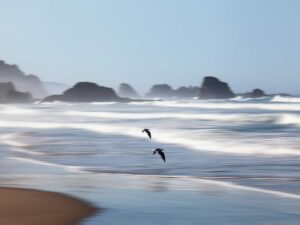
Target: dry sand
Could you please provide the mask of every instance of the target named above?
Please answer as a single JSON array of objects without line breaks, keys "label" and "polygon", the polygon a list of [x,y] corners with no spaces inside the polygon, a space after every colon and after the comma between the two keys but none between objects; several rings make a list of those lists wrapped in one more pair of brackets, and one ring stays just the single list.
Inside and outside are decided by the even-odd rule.
[{"label": "dry sand", "polygon": [[91,215],[98,210],[87,203],[72,197],[57,193],[34,190],[14,188],[0,188],[0,224],[3,225],[74,225],[79,224],[80,220]]}]

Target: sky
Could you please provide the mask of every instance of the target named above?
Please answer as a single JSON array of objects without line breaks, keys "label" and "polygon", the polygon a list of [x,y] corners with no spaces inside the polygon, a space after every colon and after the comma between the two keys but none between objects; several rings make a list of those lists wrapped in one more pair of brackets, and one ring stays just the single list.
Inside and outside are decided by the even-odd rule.
[{"label": "sky", "polygon": [[296,0],[41,0],[0,0],[0,58],[11,64],[17,64],[25,73],[38,75],[42,80],[61,82],[71,85],[79,81],[90,81],[115,88],[122,82],[127,82],[144,94],[152,84],[167,83],[176,88],[182,85],[200,85],[204,76],[215,76],[229,83],[235,92],[244,92],[259,87],[270,93],[281,92],[300,94],[300,1]]}]

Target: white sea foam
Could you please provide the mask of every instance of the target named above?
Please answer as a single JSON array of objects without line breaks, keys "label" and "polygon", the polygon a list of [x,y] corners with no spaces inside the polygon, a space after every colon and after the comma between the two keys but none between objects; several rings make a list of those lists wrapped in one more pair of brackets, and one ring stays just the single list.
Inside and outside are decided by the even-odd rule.
[{"label": "white sea foam", "polygon": [[300,117],[299,115],[287,114],[283,114],[277,119],[276,123],[281,124],[291,125],[300,126]]},{"label": "white sea foam", "polygon": [[7,157],[10,159],[16,160],[29,163],[32,164],[47,166],[55,167],[60,168],[68,172],[79,173],[89,173],[84,170],[84,167],[75,166],[63,165],[55,163],[46,162],[44,161],[27,158],[21,157]]},{"label": "white sea foam", "polygon": [[198,101],[164,101],[142,102],[138,102],[130,103],[128,104],[142,105],[146,105],[163,107],[178,108],[191,108],[214,109],[232,109],[236,110],[245,109],[253,109],[281,111],[285,110],[288,111],[300,111],[300,104],[268,103],[246,103],[248,102],[242,103],[237,102],[235,103],[231,102],[219,101],[220,102],[204,101],[200,100]]},{"label": "white sea foam", "polygon": [[175,119],[190,120],[190,119],[195,120],[199,119],[200,120],[207,120],[228,121],[244,121],[251,120],[251,118],[258,121],[264,116],[260,115],[260,116],[255,115],[235,114],[204,114],[182,113],[129,113],[107,112],[92,112],[72,111],[68,111],[63,114],[77,116],[93,117],[97,118],[116,119],[131,119],[135,120],[146,119],[167,119],[171,118]]},{"label": "white sea foam", "polygon": [[[224,136],[198,130],[196,134],[188,133],[180,131],[157,129],[156,128],[154,141],[162,143],[175,144],[183,146],[193,150],[203,151],[218,152],[232,154],[244,154],[267,155],[300,155],[300,151],[285,145],[281,146],[258,142],[252,143],[247,142],[247,140],[243,140],[239,138],[229,138],[232,136]],[[0,121],[0,127],[6,127],[40,129],[56,129],[61,128],[86,130],[97,133],[102,133],[116,135],[124,135],[139,138],[145,138],[141,134],[141,128],[135,128],[128,126],[98,124],[80,123],[58,123],[36,122],[14,122]]]},{"label": "white sea foam", "polygon": [[[286,192],[270,190],[259,188],[235,184],[230,182],[218,181],[214,180],[197,178],[193,177],[185,176],[167,176],[165,177],[172,178],[177,178],[175,179],[174,179],[176,183],[175,188],[181,187],[178,183],[177,179],[182,180],[180,179],[187,180],[191,180],[195,182],[199,182],[201,184],[205,184],[219,186],[230,189],[235,189],[244,191],[261,193],[266,194],[273,195],[286,198],[296,199],[300,199],[300,195]],[[181,189],[186,189],[183,185]],[[191,189],[195,189],[194,185],[193,187],[192,185]]]},{"label": "white sea foam", "polygon": [[295,103],[300,103],[300,98],[298,97],[290,97],[278,96],[274,96],[271,101],[274,102],[280,102]]},{"label": "white sea foam", "polygon": [[93,105],[112,105],[117,103],[115,102],[93,102],[89,104]]},{"label": "white sea foam", "polygon": [[28,146],[28,144],[24,142],[21,141],[19,137],[18,139],[19,134],[17,133],[9,133],[11,134],[6,134],[1,136],[0,139],[0,141],[4,144],[12,147],[11,150],[16,152],[20,152],[32,155],[43,155],[42,153],[30,150],[31,149],[27,148]]},{"label": "white sea foam", "polygon": [[36,110],[23,108],[15,106],[5,106],[0,110],[0,114],[3,113],[3,114],[16,115],[27,115],[31,114],[31,115],[35,114],[39,114],[39,111]]}]

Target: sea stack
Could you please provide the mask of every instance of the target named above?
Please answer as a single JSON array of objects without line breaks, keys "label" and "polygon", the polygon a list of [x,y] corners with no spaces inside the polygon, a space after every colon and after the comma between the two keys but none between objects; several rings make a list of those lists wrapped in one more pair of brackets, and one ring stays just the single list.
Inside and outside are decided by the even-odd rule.
[{"label": "sea stack", "polygon": [[100,86],[94,83],[88,82],[80,82],[76,84],[71,88],[66,90],[63,94],[59,95],[55,95],[49,96],[44,99],[44,101],[49,102],[55,101],[72,102],[105,102],[110,101],[123,102],[127,102],[130,100],[128,99],[119,97],[112,88],[111,88]]},{"label": "sea stack", "polygon": [[200,93],[199,98],[202,99],[226,99],[235,97],[235,95],[227,83],[220,81],[218,78],[210,76],[207,76],[206,78],[205,76],[200,89]]},{"label": "sea stack", "polygon": [[120,97],[131,98],[138,98],[140,97],[132,86],[126,83],[121,83],[118,90],[118,94]]},{"label": "sea stack", "polygon": [[146,94],[146,97],[155,98],[170,98],[174,97],[175,93],[171,86],[167,84],[155,84],[157,85],[153,85],[150,90],[149,93]]}]

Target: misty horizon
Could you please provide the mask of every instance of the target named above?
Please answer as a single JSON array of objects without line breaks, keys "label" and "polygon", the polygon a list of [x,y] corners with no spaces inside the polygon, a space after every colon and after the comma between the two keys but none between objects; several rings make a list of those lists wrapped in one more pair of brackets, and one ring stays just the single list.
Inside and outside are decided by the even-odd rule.
[{"label": "misty horizon", "polygon": [[298,63],[300,48],[299,39],[300,33],[296,28],[299,23],[298,13],[300,8],[300,3],[294,0],[284,1],[239,1],[235,0],[225,1],[220,0],[208,1],[138,1],[134,0],[122,1],[89,1],[89,3],[64,1],[45,1],[41,2],[32,0],[24,2],[14,1],[1,1],[0,24],[2,30],[0,40],[1,58],[9,63],[18,64],[22,70],[39,76],[42,80],[58,82],[72,85],[79,81],[90,81],[116,89],[121,82],[130,83],[139,93],[145,93],[154,84],[168,84],[175,88],[188,85],[199,86],[203,76],[215,76],[228,83],[236,93],[248,91],[254,88],[264,89],[268,93],[286,92],[299,95],[300,70]]}]

